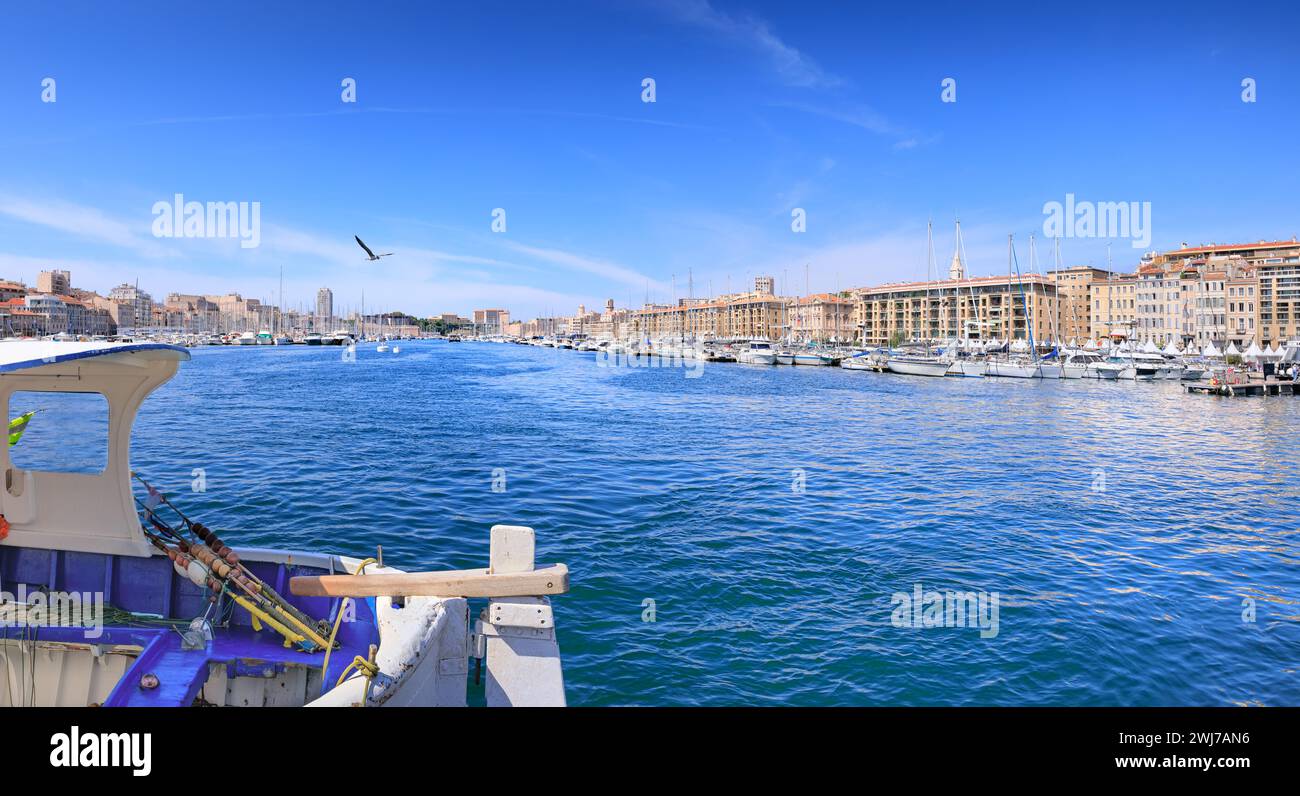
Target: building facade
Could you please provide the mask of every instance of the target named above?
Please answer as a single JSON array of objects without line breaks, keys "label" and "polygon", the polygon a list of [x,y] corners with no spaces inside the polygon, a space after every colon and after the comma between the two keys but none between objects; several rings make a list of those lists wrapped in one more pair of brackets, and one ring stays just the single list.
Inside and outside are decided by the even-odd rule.
[{"label": "building facade", "polygon": [[957,338],[1011,340],[1028,340],[1031,335],[1036,342],[1059,340],[1059,332],[1054,334],[1061,313],[1055,278],[1029,273],[1019,278],[1000,276],[894,284],[855,291],[855,314],[859,342],[869,346],[885,346],[902,341],[937,341]]}]

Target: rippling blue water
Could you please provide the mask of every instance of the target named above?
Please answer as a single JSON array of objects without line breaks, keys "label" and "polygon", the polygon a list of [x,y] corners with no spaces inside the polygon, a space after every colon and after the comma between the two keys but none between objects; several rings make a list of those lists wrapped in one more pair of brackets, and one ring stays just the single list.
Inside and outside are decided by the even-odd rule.
[{"label": "rippling blue water", "polygon": [[[1300,571],[1296,440],[1300,400],[1186,397],[1177,385],[915,378],[831,369],[709,364],[697,379],[676,368],[598,368],[593,354],[505,345],[406,342],[395,356],[360,347],[356,363],[342,363],[339,348],[201,349],[143,408],[133,438],[132,465],[170,490],[232,543],[367,555],[382,543],[387,560],[406,569],[484,567],[490,525],[505,522],[536,527],[539,562],[564,561],[572,570],[572,593],[554,600],[571,704],[908,704],[1300,704]],[[924,589],[998,592],[999,633],[986,640],[973,628],[899,628],[891,624],[892,594]],[[189,494],[192,468],[206,470],[208,492]],[[493,468],[505,468],[505,492],[492,491]],[[656,622],[643,622],[644,600],[654,600]],[[1255,622],[1242,621],[1247,598],[1255,602]]]}]

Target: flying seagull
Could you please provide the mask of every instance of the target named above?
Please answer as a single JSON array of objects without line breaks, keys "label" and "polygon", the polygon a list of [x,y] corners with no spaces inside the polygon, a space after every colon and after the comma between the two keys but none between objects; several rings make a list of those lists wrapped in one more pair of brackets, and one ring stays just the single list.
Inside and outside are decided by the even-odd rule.
[{"label": "flying seagull", "polygon": [[368,261],[376,261],[383,257],[392,255],[392,253],[388,253],[376,255],[358,236],[354,235],[354,237],[359,245],[366,253]]}]

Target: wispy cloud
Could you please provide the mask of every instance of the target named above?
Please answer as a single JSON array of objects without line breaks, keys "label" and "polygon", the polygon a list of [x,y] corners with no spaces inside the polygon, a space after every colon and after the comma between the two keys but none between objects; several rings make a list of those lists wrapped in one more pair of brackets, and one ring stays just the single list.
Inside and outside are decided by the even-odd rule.
[{"label": "wispy cloud", "polygon": [[596,259],[556,249],[537,247],[507,241],[506,248],[524,255],[565,267],[593,274],[617,283],[636,288],[644,288],[648,284],[651,289],[663,290],[666,286],[660,282],[623,265]]},{"label": "wispy cloud", "polygon": [[735,43],[753,50],[762,55],[785,83],[795,86],[820,88],[837,86],[845,83],[842,79],[825,71],[811,58],[779,37],[763,19],[750,15],[734,16],[716,8],[707,0],[674,0],[663,6],[679,22],[714,32]]},{"label": "wispy cloud", "polygon": [[57,200],[36,200],[0,195],[0,214],[30,224],[42,226],[82,238],[126,249],[147,257],[165,257],[175,254],[147,233],[151,216],[144,216],[138,225],[111,216],[96,208]]}]

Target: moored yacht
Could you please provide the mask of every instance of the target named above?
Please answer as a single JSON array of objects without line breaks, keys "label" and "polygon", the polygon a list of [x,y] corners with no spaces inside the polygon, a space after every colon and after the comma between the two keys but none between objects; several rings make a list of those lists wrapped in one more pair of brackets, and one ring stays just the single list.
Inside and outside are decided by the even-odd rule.
[{"label": "moored yacht", "polygon": [[776,354],[770,342],[763,340],[750,340],[742,346],[736,355],[736,362],[751,364],[772,365],[776,364]]},{"label": "moored yacht", "polygon": [[1027,358],[1019,357],[1001,359],[991,359],[987,361],[986,375],[990,377],[1011,378],[1043,378],[1040,364]]},{"label": "moored yacht", "polygon": [[898,374],[924,376],[945,376],[949,370],[950,364],[946,359],[926,353],[890,353],[886,364],[889,371]]},{"label": "moored yacht", "polygon": [[1107,361],[1099,355],[1088,352],[1075,352],[1067,355],[1062,367],[1063,377],[1069,379],[1076,379],[1089,378],[1107,380],[1113,380],[1118,379],[1123,368]]}]

